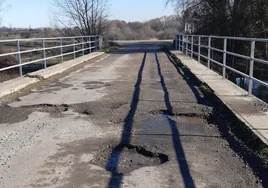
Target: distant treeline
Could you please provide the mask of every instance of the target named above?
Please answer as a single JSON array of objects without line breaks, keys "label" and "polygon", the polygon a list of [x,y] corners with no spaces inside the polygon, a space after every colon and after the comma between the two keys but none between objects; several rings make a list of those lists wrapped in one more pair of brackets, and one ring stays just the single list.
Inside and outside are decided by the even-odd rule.
[{"label": "distant treeline", "polygon": [[[153,39],[173,39],[178,32],[183,30],[182,19],[178,16],[173,15],[171,16],[166,16],[158,18],[143,22],[127,22],[119,20],[106,20],[105,25],[105,30],[104,35],[105,39],[114,40],[119,40],[117,39],[126,40]],[[7,38],[22,38],[45,37],[69,36],[76,35],[81,35],[78,27],[70,28],[22,28],[0,27],[0,35],[2,39]]]},{"label": "distant treeline", "polygon": [[118,20],[114,20],[108,21],[107,29],[108,27],[107,37],[111,40],[116,40],[120,39],[122,40],[126,40],[131,39],[129,40],[150,39],[172,39],[174,38],[176,34],[183,30],[182,19],[178,16],[173,15],[171,16],[167,16],[150,20],[145,22],[127,22]]}]

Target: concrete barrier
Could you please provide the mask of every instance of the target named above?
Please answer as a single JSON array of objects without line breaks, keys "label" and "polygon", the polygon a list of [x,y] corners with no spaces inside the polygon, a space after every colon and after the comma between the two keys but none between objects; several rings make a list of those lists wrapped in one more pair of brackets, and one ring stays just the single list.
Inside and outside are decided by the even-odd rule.
[{"label": "concrete barrier", "polygon": [[189,57],[185,56],[182,52],[176,51],[172,51],[183,64],[188,67],[191,72],[202,82],[206,84],[223,103],[233,112],[236,117],[240,120],[255,134],[268,146],[268,104],[262,101],[256,97],[252,95],[248,95],[248,92],[244,90],[227,79],[223,79],[223,77],[199,63],[195,60]]},{"label": "concrete barrier", "polygon": [[6,81],[7,82],[0,83],[0,98],[19,91],[24,88],[28,86],[38,82],[42,79],[46,79],[50,77],[61,73],[71,68],[88,61],[100,56],[104,54],[104,52],[94,52],[92,53],[84,56],[71,60],[52,66],[46,69],[44,69],[31,73],[27,78],[27,74],[25,77],[21,77]]}]

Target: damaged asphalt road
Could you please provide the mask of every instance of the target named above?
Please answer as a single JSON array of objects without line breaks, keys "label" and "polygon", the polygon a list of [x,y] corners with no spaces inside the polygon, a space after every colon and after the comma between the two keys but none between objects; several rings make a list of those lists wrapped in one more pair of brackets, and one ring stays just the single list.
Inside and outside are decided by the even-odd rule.
[{"label": "damaged asphalt road", "polygon": [[0,187],[5,188],[21,187],[38,188],[42,187],[57,188],[68,188],[107,187],[111,188],[128,187],[164,188],[193,187],[262,187],[254,173],[232,148],[228,142],[222,136],[216,124],[210,124],[206,119],[212,112],[213,106],[209,100],[202,95],[194,81],[186,77],[180,69],[172,64],[166,54],[161,51],[158,43],[136,43],[129,46],[96,62],[90,63],[49,83],[44,84],[16,98],[10,98],[2,101],[0,108]]}]

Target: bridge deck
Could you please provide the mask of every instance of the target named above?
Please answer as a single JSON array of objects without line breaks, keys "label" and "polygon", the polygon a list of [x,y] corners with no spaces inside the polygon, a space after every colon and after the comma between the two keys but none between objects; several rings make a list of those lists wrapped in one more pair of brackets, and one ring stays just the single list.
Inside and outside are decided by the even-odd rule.
[{"label": "bridge deck", "polygon": [[[237,142],[233,141],[222,135],[220,130],[221,126],[214,120],[214,112],[216,108],[210,99],[204,96],[200,91],[195,80],[187,79],[179,67],[170,60],[166,53],[160,50],[164,43],[157,42],[131,44],[116,52],[91,61],[55,77],[43,80],[36,87],[27,89],[16,96],[8,98],[4,101],[0,100],[0,188],[7,188],[19,187],[80,188],[99,187],[118,188],[122,187],[131,188],[154,188],[237,187],[263,187],[254,173],[261,171],[252,165],[256,160],[252,160],[245,164],[243,148],[234,148]],[[267,173],[262,180],[267,183]]]}]

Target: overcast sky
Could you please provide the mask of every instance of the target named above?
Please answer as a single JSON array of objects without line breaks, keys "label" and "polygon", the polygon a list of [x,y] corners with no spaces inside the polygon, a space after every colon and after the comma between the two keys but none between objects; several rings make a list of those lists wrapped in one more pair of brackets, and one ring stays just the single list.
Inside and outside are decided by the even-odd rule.
[{"label": "overcast sky", "polygon": [[[4,15],[3,18],[2,26],[13,27],[27,27],[31,26],[32,28],[41,27],[47,27],[51,26],[49,17],[51,6],[51,0],[6,0],[6,4],[10,5],[10,6]],[[110,19],[118,19],[128,21],[145,21],[154,18],[173,14],[173,10],[172,7],[165,7],[165,0],[109,0],[109,9]]]}]

